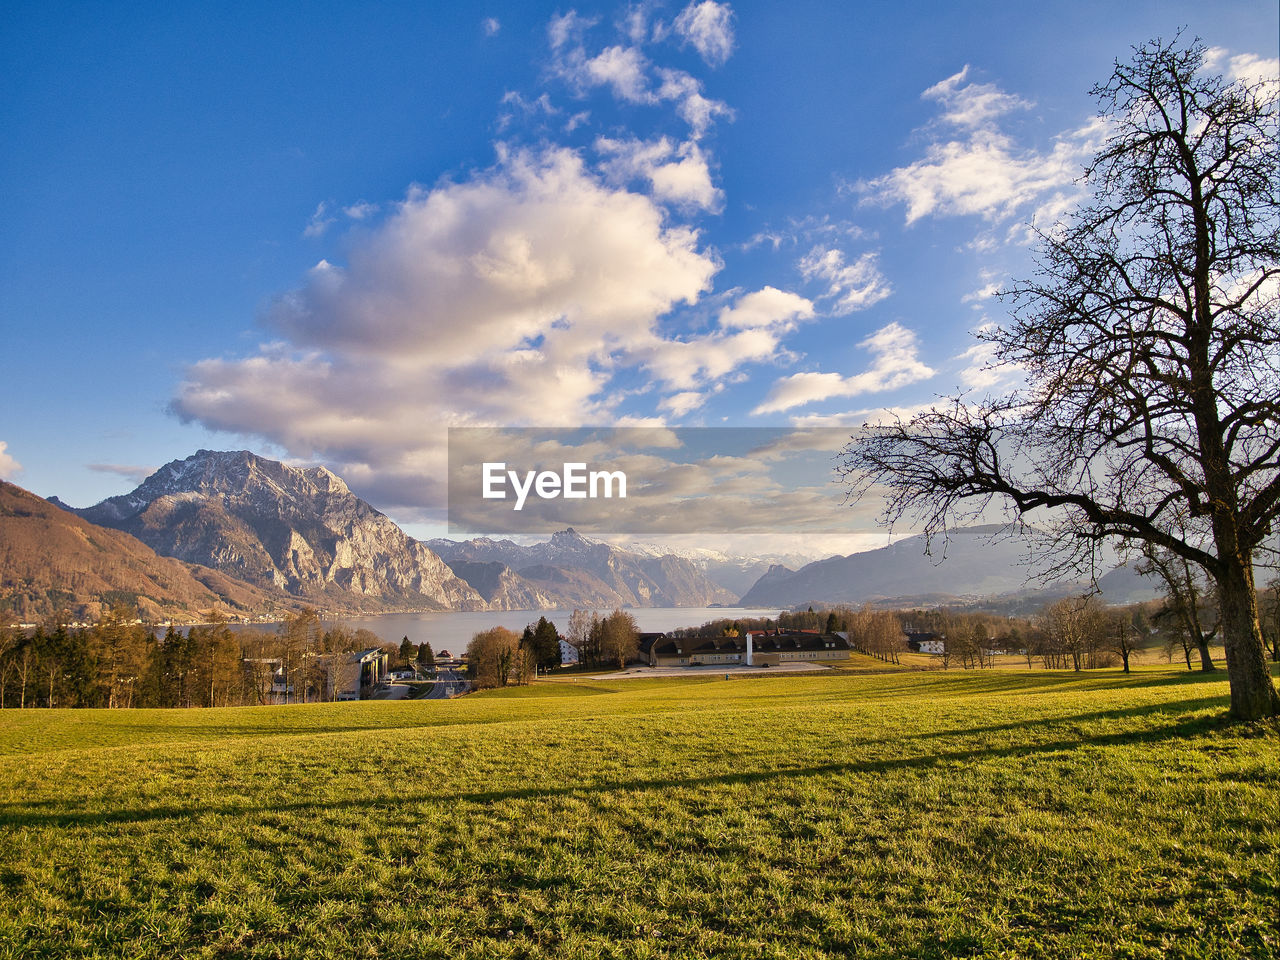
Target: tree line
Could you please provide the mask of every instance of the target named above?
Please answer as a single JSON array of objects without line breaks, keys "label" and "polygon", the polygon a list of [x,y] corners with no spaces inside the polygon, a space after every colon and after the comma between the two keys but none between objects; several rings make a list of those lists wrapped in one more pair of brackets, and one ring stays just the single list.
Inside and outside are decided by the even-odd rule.
[{"label": "tree line", "polygon": [[599,612],[575,609],[570,616],[566,632],[562,635],[555,625],[544,616],[527,626],[521,635],[500,626],[475,634],[467,647],[468,677],[477,689],[526,683],[539,673],[562,667],[561,640],[573,647],[580,665],[587,668],[624,667],[638,656],[640,634],[634,616],[620,608],[603,617]]},{"label": "tree line", "polygon": [[[1217,594],[1203,577],[1187,573],[1184,580],[1165,581],[1166,595],[1161,599],[1122,606],[1107,606],[1095,593],[1063,597],[1044,604],[1035,614],[1021,617],[947,608],[896,610],[843,606],[785,612],[774,618],[722,618],[670,632],[675,637],[743,636],[747,631],[815,630],[846,635],[853,651],[891,663],[899,664],[914,640],[929,639],[942,642],[936,661],[943,668],[982,669],[996,667],[998,655],[1023,657],[1027,667],[1072,671],[1116,667],[1129,673],[1134,653],[1153,650],[1171,663],[1175,657],[1186,662],[1187,669],[1217,670],[1211,648],[1221,617]],[[1271,660],[1280,662],[1280,578],[1258,592],[1261,626]]]},{"label": "tree line", "polygon": [[211,617],[210,623],[179,630],[170,626],[160,635],[154,626],[139,622],[133,609],[115,606],[90,627],[74,628],[55,623],[31,629],[0,628],[0,708],[61,707],[216,707],[288,702],[315,702],[334,698],[341,685],[352,680],[348,653],[379,647],[393,656],[397,650],[366,629],[351,630],[340,624],[325,624],[315,610],[303,610],[287,618],[274,630],[233,630],[227,622]]}]

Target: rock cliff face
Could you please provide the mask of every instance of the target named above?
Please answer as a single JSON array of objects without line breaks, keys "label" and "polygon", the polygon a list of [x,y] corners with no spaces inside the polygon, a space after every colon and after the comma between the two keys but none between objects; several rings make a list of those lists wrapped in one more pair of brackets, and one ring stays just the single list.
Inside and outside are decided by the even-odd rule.
[{"label": "rock cliff face", "polygon": [[[735,595],[711,581],[691,561],[674,555],[648,556],[622,550],[605,543],[585,538],[571,528],[554,534],[549,541],[530,545],[484,538],[465,541],[433,540],[428,544],[492,603],[505,609],[521,609],[527,596],[541,597],[540,607],[572,607],[611,608],[623,606],[704,606],[714,603],[734,603]],[[489,585],[498,583],[495,564],[502,568],[503,588]]]},{"label": "rock cliff face", "polygon": [[353,494],[341,479],[323,467],[299,469],[246,452],[200,451],[191,457],[165,465],[130,494],[112,498],[77,512],[88,521],[128,532],[160,554],[218,569],[251,583],[274,586],[294,596],[351,610],[409,609],[484,610],[489,604],[426,546],[405,534],[393,521]]}]

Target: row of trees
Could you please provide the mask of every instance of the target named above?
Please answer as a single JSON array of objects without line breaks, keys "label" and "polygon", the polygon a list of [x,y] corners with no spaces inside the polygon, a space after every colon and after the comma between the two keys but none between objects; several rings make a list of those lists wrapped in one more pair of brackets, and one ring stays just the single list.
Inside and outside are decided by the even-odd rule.
[{"label": "row of trees", "polygon": [[608,615],[577,609],[572,612],[566,633],[562,636],[553,622],[544,617],[526,627],[521,636],[501,626],[477,633],[467,646],[468,671],[473,684],[479,688],[525,683],[539,672],[558,668],[561,664],[561,639],[576,649],[580,664],[589,667],[615,666],[621,669],[638,655],[639,631],[634,616],[618,608]]},{"label": "row of trees", "polygon": [[[1081,670],[1119,666],[1128,673],[1133,655],[1140,650],[1159,650],[1169,662],[1177,655],[1193,670],[1193,657],[1201,670],[1216,670],[1210,646],[1217,633],[1220,616],[1216,593],[1201,579],[1192,578],[1179,587],[1176,581],[1168,585],[1164,600],[1109,608],[1095,595],[1067,596],[1049,603],[1033,616],[1017,617],[942,608],[925,610],[897,611],[842,606],[785,613],[777,619],[719,619],[671,632],[680,637],[737,636],[748,630],[811,629],[845,633],[854,651],[896,664],[909,648],[908,635],[946,638],[939,660],[944,668],[980,669],[994,667],[1000,653],[1024,656],[1028,667]],[[1259,593],[1260,623],[1272,659],[1280,663],[1280,578]]]},{"label": "row of trees", "polygon": [[333,665],[349,652],[384,646],[372,632],[323,623],[315,611],[304,610],[288,618],[276,631],[236,630],[218,620],[181,631],[171,627],[158,637],[154,627],[137,622],[134,609],[112,608],[92,627],[76,629],[57,624],[28,631],[0,627],[0,707],[203,707],[325,700],[337,695]]}]

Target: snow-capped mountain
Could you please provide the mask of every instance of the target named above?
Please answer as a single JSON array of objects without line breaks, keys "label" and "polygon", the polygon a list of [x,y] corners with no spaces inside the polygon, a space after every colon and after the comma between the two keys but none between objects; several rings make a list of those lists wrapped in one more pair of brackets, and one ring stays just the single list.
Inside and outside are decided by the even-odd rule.
[{"label": "snow-capped mountain", "polygon": [[697,606],[736,602],[737,594],[712,581],[691,561],[667,552],[656,556],[631,552],[582,536],[571,528],[555,533],[549,540],[529,545],[487,538],[458,541],[443,539],[427,541],[429,546],[494,604],[516,609],[517,595],[542,597],[544,606],[608,608],[622,606]]}]

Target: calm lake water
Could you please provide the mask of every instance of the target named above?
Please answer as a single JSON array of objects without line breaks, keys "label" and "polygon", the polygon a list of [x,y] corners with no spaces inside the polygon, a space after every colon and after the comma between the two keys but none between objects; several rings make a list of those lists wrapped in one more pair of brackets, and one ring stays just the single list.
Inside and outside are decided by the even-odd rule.
[{"label": "calm lake water", "polygon": [[[517,611],[455,612],[404,614],[392,614],[344,619],[343,623],[351,629],[366,628],[388,642],[399,643],[405,635],[414,643],[430,642],[434,651],[447,650],[455,655],[462,653],[474,633],[500,626],[519,632],[528,624],[535,623],[540,616],[545,616],[563,632],[568,626],[571,610],[526,610]],[[682,607],[678,608],[628,608],[642,632],[664,632],[680,627],[696,626],[713,619],[747,617],[778,617],[779,608],[760,609],[733,607],[698,608]],[[599,611],[605,616],[611,611]]]}]

